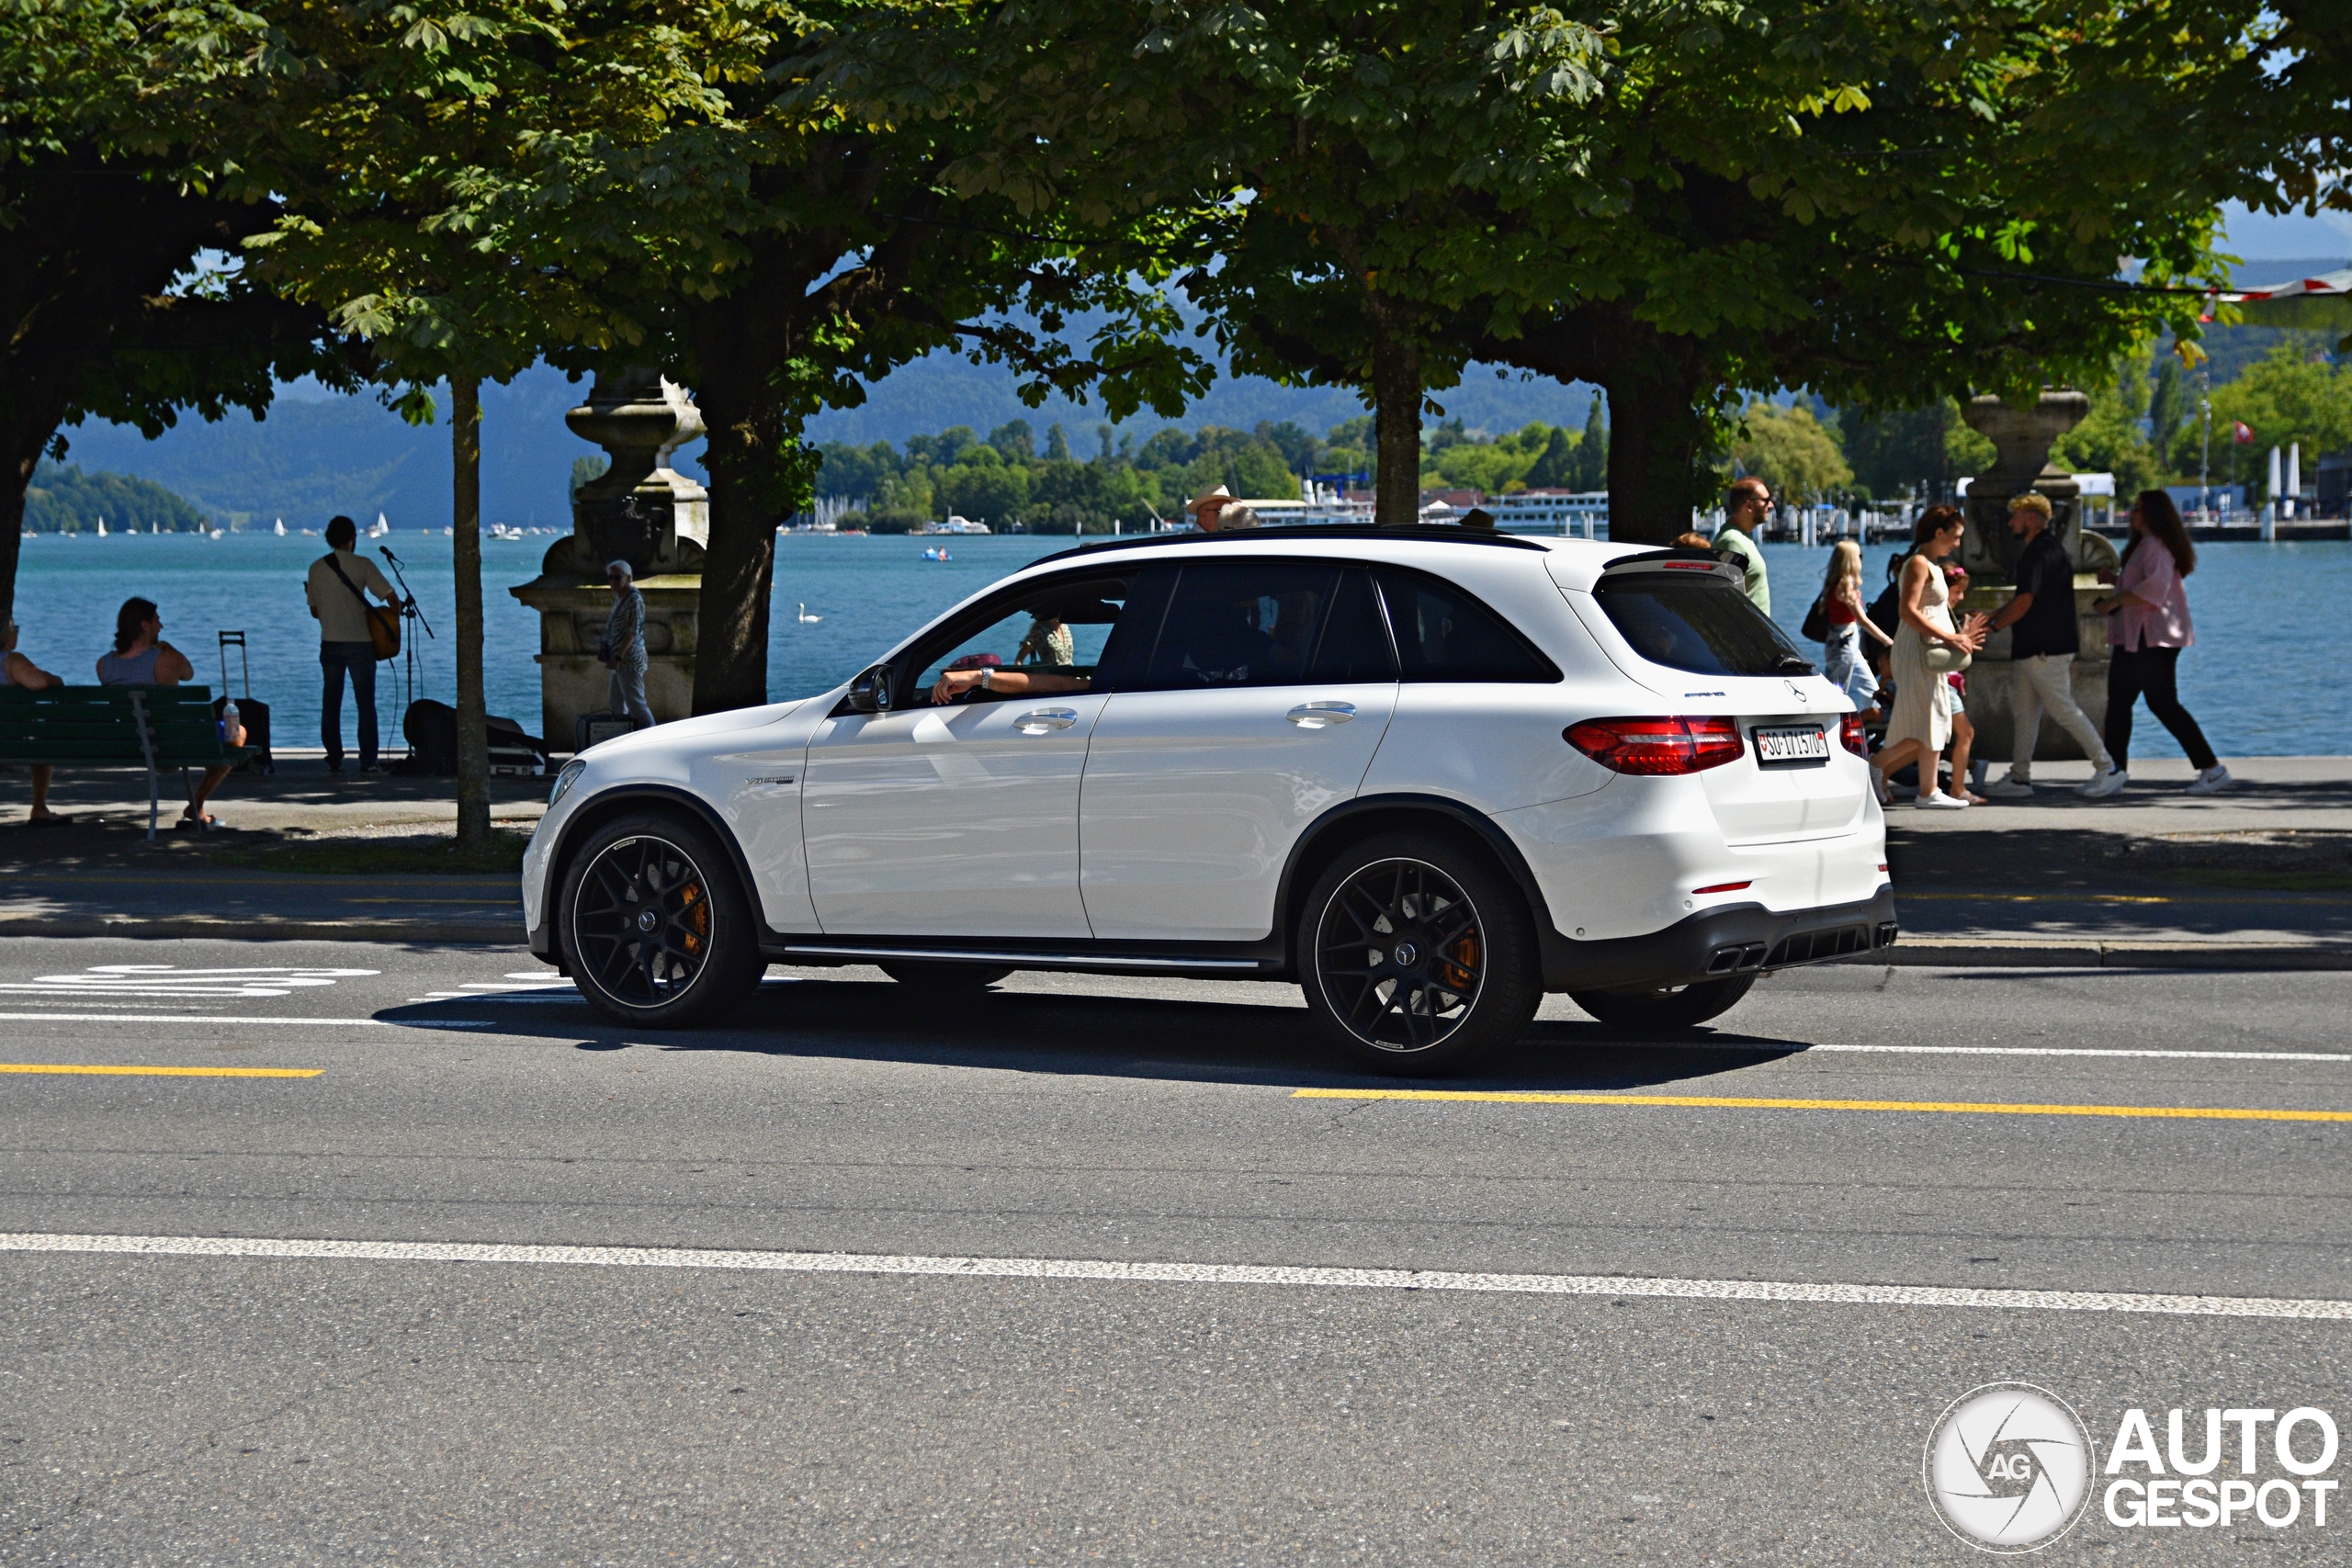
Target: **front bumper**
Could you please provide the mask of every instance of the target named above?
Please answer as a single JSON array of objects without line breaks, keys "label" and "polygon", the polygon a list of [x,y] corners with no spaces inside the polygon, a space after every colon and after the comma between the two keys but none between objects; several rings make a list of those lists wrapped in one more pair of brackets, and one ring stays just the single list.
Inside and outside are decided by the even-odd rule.
[{"label": "front bumper", "polygon": [[1899,932],[1891,885],[1883,885],[1872,897],[1856,903],[1775,912],[1753,902],[1707,909],[1651,934],[1579,942],[1553,930],[1544,934],[1544,989],[1555,992],[1669,986],[1747,975],[1874,952],[1894,945]]}]

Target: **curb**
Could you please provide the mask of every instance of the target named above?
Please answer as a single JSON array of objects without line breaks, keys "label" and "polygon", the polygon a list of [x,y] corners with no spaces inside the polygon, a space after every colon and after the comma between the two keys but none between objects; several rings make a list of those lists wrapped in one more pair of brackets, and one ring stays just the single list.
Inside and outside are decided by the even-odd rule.
[{"label": "curb", "polygon": [[2217,942],[2188,943],[2124,942],[1916,940],[1905,936],[1894,949],[1833,961],[1867,966],[1927,967],[2165,968],[2218,971],[2352,971],[2352,948],[2318,945]]},{"label": "curb", "polygon": [[141,918],[121,917],[19,917],[0,919],[0,937],[113,938],[141,940],[243,940],[523,946],[526,938],[519,915],[514,919],[496,922],[426,920],[293,920],[261,918],[233,919],[202,917]]}]

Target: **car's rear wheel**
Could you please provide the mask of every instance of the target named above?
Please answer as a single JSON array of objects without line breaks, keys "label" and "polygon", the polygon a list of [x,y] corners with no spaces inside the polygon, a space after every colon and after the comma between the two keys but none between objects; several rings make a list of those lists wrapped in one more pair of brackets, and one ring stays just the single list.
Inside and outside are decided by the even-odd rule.
[{"label": "car's rear wheel", "polygon": [[1486,853],[1436,836],[1393,833],[1350,847],[1323,873],[1309,894],[1295,941],[1302,987],[1317,1024],[1361,1066],[1385,1074],[1429,1076],[1459,1070],[1523,1031],[1541,1000],[1540,966],[1532,919],[1520,891]]},{"label": "car's rear wheel", "polygon": [[721,846],[699,825],[665,811],[624,816],[597,829],[571,857],[560,897],[558,931],[575,982],[585,998],[606,1017],[636,1027],[686,1027],[714,1021],[735,1010],[756,987],[764,970],[751,907]]},{"label": "car's rear wheel", "polygon": [[878,966],[897,983],[928,992],[967,993],[978,991],[1002,980],[1014,972],[1012,966],[933,960],[893,960],[880,963]]},{"label": "car's rear wheel", "polygon": [[1571,1000],[1600,1021],[1622,1028],[1646,1032],[1665,1032],[1690,1028],[1721,1015],[1740,1001],[1753,986],[1756,976],[1748,975],[1663,987],[1570,992]]}]

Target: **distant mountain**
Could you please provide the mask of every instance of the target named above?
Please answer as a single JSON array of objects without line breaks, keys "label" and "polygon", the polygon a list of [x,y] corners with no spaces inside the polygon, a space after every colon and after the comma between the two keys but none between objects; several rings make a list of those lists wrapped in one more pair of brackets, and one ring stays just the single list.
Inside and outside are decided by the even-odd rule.
[{"label": "distant mountain", "polygon": [[210,526],[209,519],[185,497],[150,480],[112,472],[85,472],[80,467],[41,461],[27,491],[24,528],[34,533],[94,532],[102,520],[115,532],[139,531],[193,532]]},{"label": "distant mountain", "polygon": [[[237,412],[212,424],[190,417],[152,443],[132,427],[93,423],[64,432],[74,462],[146,479],[179,493],[223,525],[319,526],[338,512],[369,524],[380,511],[397,529],[446,525],[452,502],[447,412],[434,427],[410,427],[371,397],[331,395],[310,384],[286,388],[263,421]],[[1102,411],[1056,398],[1035,411],[1020,402],[1012,371],[938,352],[871,386],[862,407],[827,412],[811,423],[812,440],[903,445],[908,437],[967,424],[981,433],[1015,419],[1027,419],[1039,433],[1062,423],[1076,452],[1091,456]],[[542,526],[567,523],[572,462],[599,450],[571,434],[561,416],[585,399],[590,385],[541,365],[505,386],[483,388],[483,521]],[[1121,426],[1148,434],[1171,423],[1191,431],[1210,423],[1250,429],[1261,421],[1291,421],[1317,434],[1365,412],[1357,398],[1340,389],[1291,389],[1259,378],[1227,378],[1174,422],[1147,412]],[[1591,389],[1481,369],[1435,400],[1474,430],[1514,431],[1531,421],[1580,426]],[[698,443],[681,454],[680,470],[701,479]]]}]

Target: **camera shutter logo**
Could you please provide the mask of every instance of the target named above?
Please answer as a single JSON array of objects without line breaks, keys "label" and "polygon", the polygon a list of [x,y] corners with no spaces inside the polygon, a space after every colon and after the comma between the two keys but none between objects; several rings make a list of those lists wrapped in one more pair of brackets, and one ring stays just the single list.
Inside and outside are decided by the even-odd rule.
[{"label": "camera shutter logo", "polygon": [[1939,1519],[1962,1540],[1990,1553],[2011,1554],[2034,1551],[2063,1537],[2078,1520],[2087,1506],[2096,1457],[2088,1432],[2075,1411],[2054,1394],[2030,1384],[2006,1382],[1973,1389],[1949,1406],[1930,1431],[1924,1460],[1925,1486]]}]

